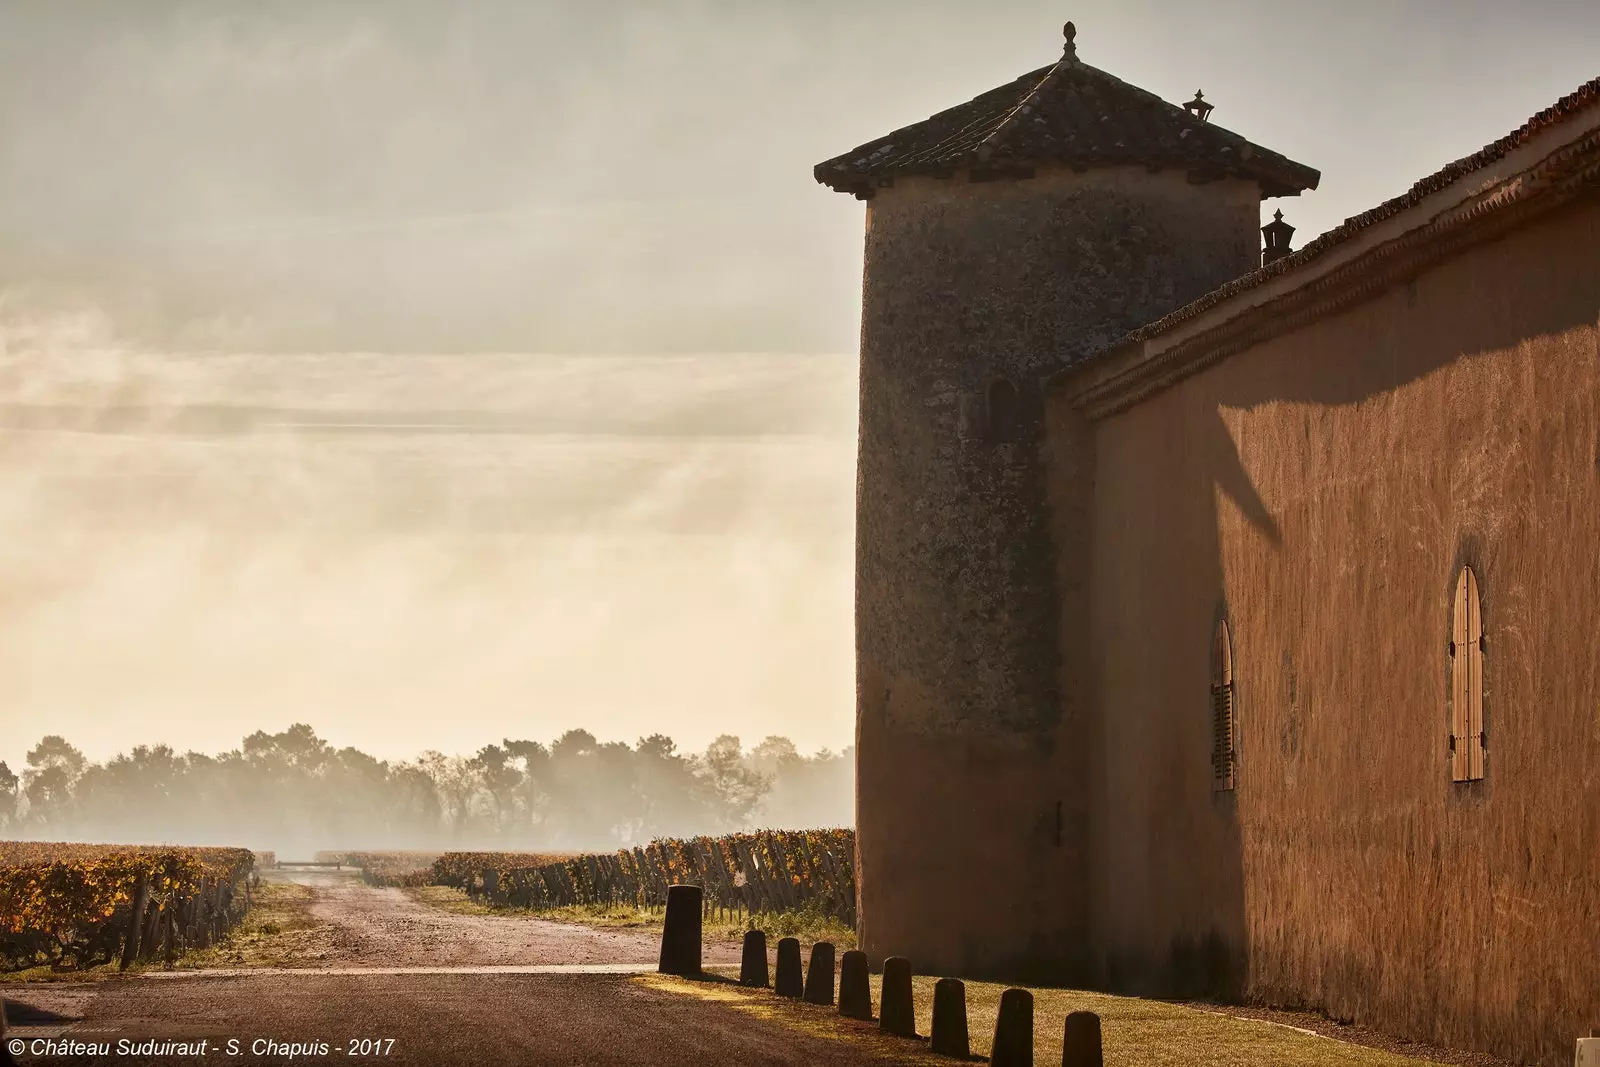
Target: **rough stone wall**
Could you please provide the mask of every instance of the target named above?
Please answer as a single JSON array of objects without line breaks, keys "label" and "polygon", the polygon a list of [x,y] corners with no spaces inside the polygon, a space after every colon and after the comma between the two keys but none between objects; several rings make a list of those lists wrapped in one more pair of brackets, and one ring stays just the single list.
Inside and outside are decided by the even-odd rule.
[{"label": "rough stone wall", "polygon": [[[1057,655],[1061,579],[1079,605],[1069,625],[1080,627],[1088,606],[1086,560],[1053,549],[1042,463],[1042,376],[1073,354],[1104,343],[1252,268],[1257,263],[1258,192],[1246,182],[1191,185],[1179,174],[1117,169],[1076,174],[1063,168],[1021,180],[911,179],[881,191],[868,207],[862,336],[857,544],[858,830],[861,940],[870,955],[907,954],[923,972],[1067,977],[1082,970],[1087,898],[1082,690],[1067,669],[1082,671],[1081,643],[1068,658]],[[987,439],[985,395],[1002,376],[1017,389],[1016,434],[1007,442]],[[1057,498],[1083,511],[1085,482]]]},{"label": "rough stone wall", "polygon": [[[1211,985],[1453,1046],[1483,1049],[1524,1062],[1570,1064],[1574,1039],[1600,1021],[1600,595],[1600,202],[1593,197],[1499,240],[1470,250],[1371,301],[1241,353],[1096,426],[1093,610],[1100,730],[1091,843],[1097,966],[1110,984],[1154,990]],[[1488,773],[1480,783],[1452,785],[1447,757],[1449,640],[1454,581],[1471,564],[1482,586]],[[1219,612],[1232,626],[1239,750],[1236,793],[1210,792],[1209,641]]]}]

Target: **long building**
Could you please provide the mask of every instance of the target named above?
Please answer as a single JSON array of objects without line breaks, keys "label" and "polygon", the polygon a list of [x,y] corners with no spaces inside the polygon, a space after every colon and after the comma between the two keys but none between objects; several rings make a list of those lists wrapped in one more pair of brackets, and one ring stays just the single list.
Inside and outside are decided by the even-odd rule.
[{"label": "long building", "polygon": [[817,166],[817,180],[866,202],[856,580],[859,936],[870,956],[906,955],[925,973],[999,976],[1161,995],[1205,995],[1311,1008],[1409,1037],[1541,1063],[1569,1063],[1574,1038],[1600,1024],[1600,289],[1600,78],[1490,145],[1293,252],[1283,219],[1260,228],[1261,201],[1315,188],[1320,174],[1212,123],[1203,97],[1175,106],[1081,61],[1070,23],[1060,61]]}]

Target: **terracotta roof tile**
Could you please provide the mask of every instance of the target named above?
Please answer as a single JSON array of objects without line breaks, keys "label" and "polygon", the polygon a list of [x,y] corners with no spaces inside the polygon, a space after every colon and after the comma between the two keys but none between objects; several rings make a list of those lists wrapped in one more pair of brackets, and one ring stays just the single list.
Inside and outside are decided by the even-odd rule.
[{"label": "terracotta roof tile", "polygon": [[1053,163],[1082,167],[1132,165],[1193,170],[1210,177],[1239,176],[1259,181],[1264,196],[1291,195],[1318,185],[1319,172],[1259,146],[1226,129],[1200,120],[1184,109],[1076,59],[1069,42],[1066,56],[1058,63],[1038,69],[964,103],[865,144],[815,167],[816,180],[836,190],[869,197],[881,180],[899,175],[948,173],[957,169],[1006,171]]}]

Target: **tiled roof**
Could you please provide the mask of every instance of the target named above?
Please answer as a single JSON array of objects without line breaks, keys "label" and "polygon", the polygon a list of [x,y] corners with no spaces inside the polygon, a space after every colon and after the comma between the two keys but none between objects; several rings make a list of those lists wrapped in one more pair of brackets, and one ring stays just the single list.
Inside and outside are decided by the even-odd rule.
[{"label": "tiled roof", "polygon": [[[1209,365],[1382,293],[1468,248],[1497,238],[1600,188],[1600,78],[1595,78],[1537,114],[1512,133],[1418,181],[1404,194],[1351,218],[1298,251],[1239,278],[1094,352],[1063,353],[1064,363],[1048,380],[1095,420],[1123,411]],[[1282,281],[1254,300],[1233,299],[1276,280]],[[1212,309],[1219,309],[1214,317],[1178,331]],[[1370,232],[1390,219],[1410,214],[1395,226]],[[1525,147],[1529,149],[1521,159],[1512,155]]]},{"label": "tiled roof", "polygon": [[1259,181],[1264,196],[1292,195],[1317,186],[1320,172],[1253,144],[1237,134],[1201,120],[1184,109],[1076,59],[1070,33],[1064,59],[913,125],[907,126],[816,166],[816,180],[838,191],[869,197],[881,181],[900,175],[947,174],[957,169],[1005,173],[1044,164],[1096,167],[1123,165],[1183,169],[1207,177],[1237,176]]},{"label": "tiled roof", "polygon": [[1313,260],[1378,223],[1403,212],[1469,174],[1493,164],[1540,133],[1593,106],[1600,105],[1600,77],[1595,78],[1528,119],[1522,126],[1478,151],[1416,181],[1406,193],[1382,203],[1325,232],[1294,253],[1232,281],[1164,317],[1138,329],[1110,347],[1114,348],[1151,337],[1228,299]]}]

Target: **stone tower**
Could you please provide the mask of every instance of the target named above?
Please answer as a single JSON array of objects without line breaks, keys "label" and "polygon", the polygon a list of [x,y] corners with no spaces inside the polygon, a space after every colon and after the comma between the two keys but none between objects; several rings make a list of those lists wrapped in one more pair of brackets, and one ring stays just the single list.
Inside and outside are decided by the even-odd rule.
[{"label": "stone tower", "polygon": [[[1060,61],[817,166],[817,180],[867,202],[861,357],[856,590],[859,916],[862,945],[873,956],[907,955],[921,973],[1001,974],[1084,980],[1092,927],[1085,862],[1093,770],[1086,758],[1095,724],[1083,683],[1090,646],[1086,591],[1093,457],[1057,454],[1054,467],[1080,472],[1045,492],[1043,379],[1049,372],[1259,266],[1260,201],[1315,187],[1318,174],[1208,122],[1203,100],[1181,109],[1078,60],[1070,23]],[[1074,450],[1071,427],[1051,434],[1052,448]]]}]

